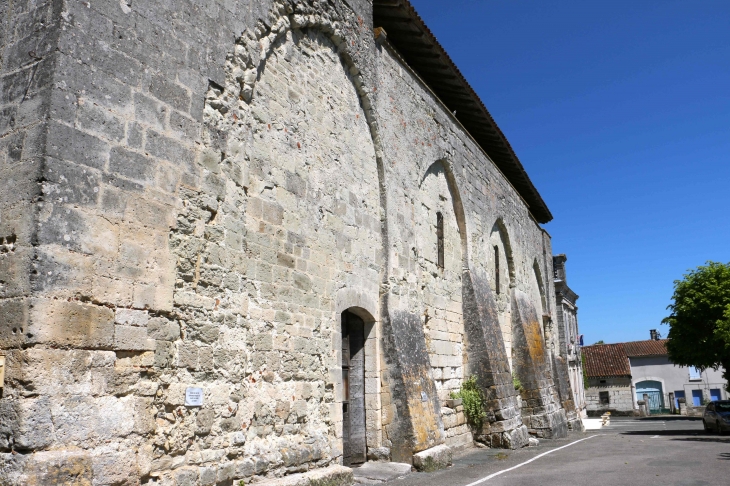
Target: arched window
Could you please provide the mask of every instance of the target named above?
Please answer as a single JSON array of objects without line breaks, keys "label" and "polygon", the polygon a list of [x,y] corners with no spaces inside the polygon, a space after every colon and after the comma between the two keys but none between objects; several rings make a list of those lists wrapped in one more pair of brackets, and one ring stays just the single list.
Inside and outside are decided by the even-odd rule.
[{"label": "arched window", "polygon": [[437,222],[436,226],[437,238],[437,265],[439,269],[444,269],[445,266],[444,261],[444,227],[443,216],[441,212],[437,212]]},{"label": "arched window", "polygon": [[500,294],[500,269],[499,252],[499,248],[495,244],[494,248],[495,266],[495,284],[496,294]]}]

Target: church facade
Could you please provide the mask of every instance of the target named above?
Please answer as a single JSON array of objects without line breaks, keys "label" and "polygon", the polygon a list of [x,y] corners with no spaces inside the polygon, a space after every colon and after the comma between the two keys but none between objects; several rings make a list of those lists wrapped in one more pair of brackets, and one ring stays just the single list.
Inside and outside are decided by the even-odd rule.
[{"label": "church facade", "polygon": [[[49,2],[5,10],[0,137],[0,345],[5,364],[0,403],[0,475],[10,484],[234,484],[327,471],[346,482],[342,467],[376,459],[412,463],[414,454],[480,442],[490,447],[519,448],[531,437],[561,437],[567,434],[570,382],[561,382],[547,329],[557,320],[551,239],[542,226],[553,217],[493,118],[407,0],[333,0],[106,2]],[[474,424],[453,396],[469,378],[482,390],[484,418]]]}]

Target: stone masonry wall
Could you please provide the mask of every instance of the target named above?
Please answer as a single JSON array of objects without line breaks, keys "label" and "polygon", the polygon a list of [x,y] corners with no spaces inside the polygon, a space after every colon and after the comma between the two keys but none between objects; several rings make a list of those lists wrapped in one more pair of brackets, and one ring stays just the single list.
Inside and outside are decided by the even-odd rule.
[{"label": "stone masonry wall", "polygon": [[[0,351],[22,346],[29,334],[30,297],[37,284],[33,284],[33,271],[35,232],[37,218],[36,205],[42,199],[43,173],[46,162],[45,151],[49,115],[54,92],[52,88],[52,74],[55,64],[54,51],[58,41],[60,4],[50,2],[3,2],[0,8],[0,179],[0,282]],[[50,176],[49,185],[57,178]]]},{"label": "stone masonry wall", "polygon": [[[598,415],[610,411],[615,414],[624,415],[634,415],[634,406],[631,383],[630,377],[623,378],[619,377],[617,378],[603,378],[605,379],[591,378],[588,379],[588,387],[585,391],[586,405],[586,410],[588,415]],[[608,392],[609,396],[609,405],[601,404],[600,399],[600,392]]]},{"label": "stone masonry wall", "polygon": [[[365,377],[367,444],[374,456],[409,462],[413,453],[444,443],[460,447],[474,438],[495,447],[520,447],[528,441],[509,361],[516,346],[505,325],[515,318],[514,300],[521,295],[522,307],[554,318],[552,285],[538,280],[552,274],[550,241],[504,176],[391,46],[374,42],[370,2],[180,0],[175,2],[71,2],[7,2],[0,7],[2,62],[0,66],[0,350],[7,355],[6,378],[0,401],[0,476],[2,484],[235,484],[321,468],[342,461],[341,312],[350,309],[366,321]],[[447,408],[448,395],[474,374],[486,395],[488,418],[482,431],[469,431],[459,405]],[[445,269],[436,267],[435,212],[444,214]],[[494,228],[499,227],[500,254],[504,292],[494,297]],[[187,387],[203,388],[203,406],[185,406]],[[548,379],[536,381],[540,396],[552,396]],[[549,427],[560,431],[559,413],[551,408]],[[533,346],[545,345],[539,326]]]},{"label": "stone masonry wall", "polygon": [[[433,375],[441,401],[447,400],[450,393],[458,390],[463,377],[464,354],[463,341],[461,273],[462,269],[461,239],[453,206],[453,202],[443,165],[437,162],[425,174],[413,209],[418,213],[411,216],[415,222],[415,232],[414,239],[418,246],[413,249],[417,256],[420,269],[419,276],[422,283],[424,304],[423,322],[425,329]],[[437,251],[437,213],[443,214],[444,236],[444,269],[438,268]]]},{"label": "stone masonry wall", "polygon": [[[493,261],[493,229],[499,222],[510,243],[511,260],[506,257],[503,266],[510,278],[504,284],[505,294],[512,296],[518,291],[539,298],[539,289],[535,289],[534,264],[545,267],[544,250],[549,256],[552,249],[546,248],[542,230],[531,218],[514,191],[469,137],[458,131],[453,131],[452,117],[400,62],[397,52],[385,48],[380,51],[383,64],[379,83],[377,112],[384,145],[389,149],[384,154],[384,167],[389,203],[398,209],[389,221],[390,262],[398,262],[389,279],[390,305],[426,314],[421,303],[425,301],[423,293],[428,287],[428,274],[417,273],[412,248],[417,248],[419,234],[411,228],[419,224],[417,206],[411,195],[418,193],[416,188],[435,162],[444,161],[452,168],[454,182],[451,192],[456,192],[463,211],[460,237],[462,241],[462,268],[473,266],[478,275],[485,275],[489,280],[488,262]],[[497,400],[490,405],[498,410],[496,421],[505,424],[494,427],[496,432],[519,429],[519,399],[515,398],[509,366],[500,374],[490,373],[485,382],[485,393]],[[552,266],[540,271],[541,276],[552,275]],[[530,301],[535,310],[541,305],[533,297]],[[506,357],[504,341],[500,340],[501,354]],[[560,406],[556,399],[552,406],[556,413]],[[549,282],[543,281],[543,288],[551,287]],[[555,420],[560,428],[560,417]],[[498,321],[488,325],[499,325]]]}]

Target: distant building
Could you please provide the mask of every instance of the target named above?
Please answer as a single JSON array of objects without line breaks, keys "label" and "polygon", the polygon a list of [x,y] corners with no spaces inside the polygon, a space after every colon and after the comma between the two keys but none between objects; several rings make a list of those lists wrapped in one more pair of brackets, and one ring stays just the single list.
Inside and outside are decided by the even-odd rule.
[{"label": "distant building", "polygon": [[700,406],[712,400],[727,399],[726,383],[722,377],[723,369],[715,370],[709,369],[701,372],[693,367],[680,367],[669,360],[666,348],[667,339],[660,339],[656,331],[651,330],[651,340],[597,345],[583,347],[582,351],[587,381],[586,398],[587,414],[595,415],[610,411],[616,414],[634,414],[638,409],[637,401],[647,398],[649,407],[652,413],[669,413],[679,408],[678,399],[685,398],[688,406]]},{"label": "distant building", "polygon": [[577,315],[578,309],[576,302],[579,296],[567,286],[567,281],[565,263],[568,257],[564,254],[560,254],[553,257],[554,280],[556,300],[556,310],[558,327],[557,351],[558,359],[564,361],[567,365],[568,377],[567,381],[570,385],[572,400],[577,414],[582,417],[586,415],[586,400],[583,379],[582,359],[580,349],[582,345],[582,336],[579,332]]}]

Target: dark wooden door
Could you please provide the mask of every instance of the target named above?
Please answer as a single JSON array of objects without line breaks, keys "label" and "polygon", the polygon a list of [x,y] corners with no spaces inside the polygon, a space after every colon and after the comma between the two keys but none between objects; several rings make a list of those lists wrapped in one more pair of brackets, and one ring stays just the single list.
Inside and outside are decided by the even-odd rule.
[{"label": "dark wooden door", "polygon": [[343,459],[344,465],[350,465],[364,463],[366,459],[365,394],[364,322],[361,318],[349,312],[343,312],[342,317],[342,358],[343,392]]}]

